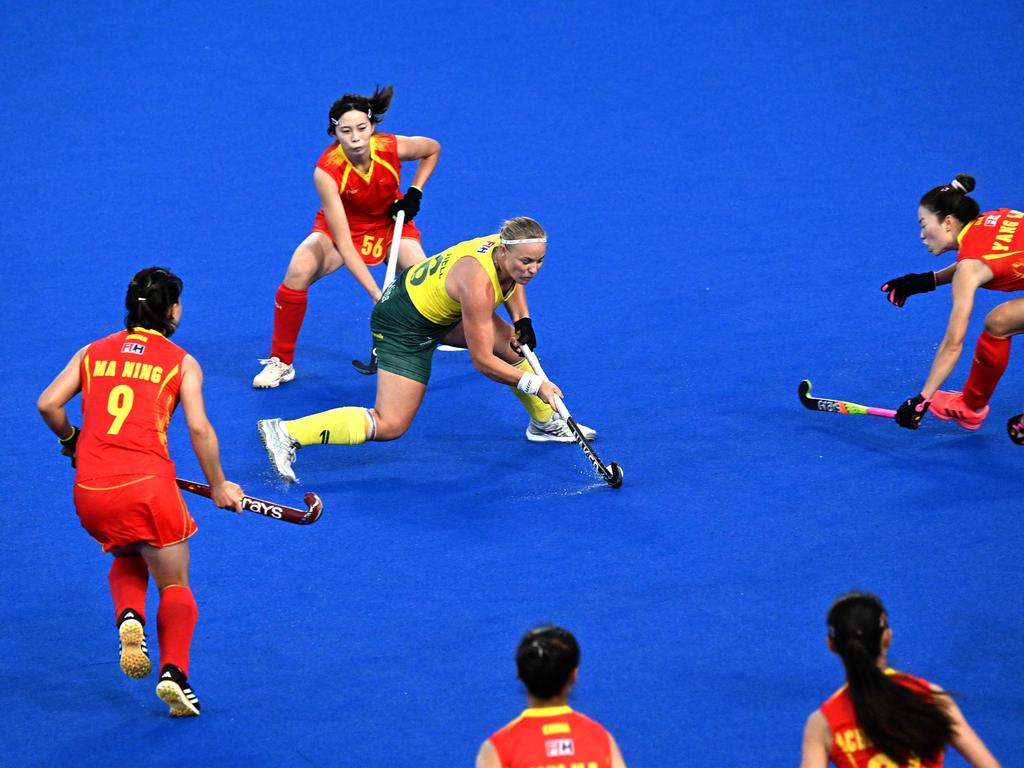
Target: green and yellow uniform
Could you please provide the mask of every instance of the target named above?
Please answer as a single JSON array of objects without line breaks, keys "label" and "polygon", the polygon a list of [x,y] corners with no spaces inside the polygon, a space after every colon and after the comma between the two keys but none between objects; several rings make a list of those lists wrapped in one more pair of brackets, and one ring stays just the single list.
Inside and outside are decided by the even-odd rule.
[{"label": "green and yellow uniform", "polygon": [[461,242],[430,258],[403,271],[385,293],[374,309],[371,318],[371,328],[377,352],[379,368],[425,384],[429,381],[433,353],[448,332],[462,320],[462,309],[460,303],[449,296],[445,286],[446,279],[452,266],[463,258],[474,258],[486,272],[494,290],[494,309],[510,298],[515,289],[515,285],[506,293],[502,292],[492,254],[495,247],[500,244],[498,235],[494,234]]},{"label": "green and yellow uniform", "polygon": [[[384,293],[371,314],[371,329],[376,348],[379,368],[426,385],[430,376],[433,353],[449,331],[462,321],[462,306],[448,295],[445,282],[452,265],[464,258],[474,258],[487,273],[494,291],[494,308],[508,300],[515,290],[515,285],[506,293],[502,292],[492,254],[501,241],[497,233],[459,243],[428,259],[404,270]],[[286,431],[301,445],[324,444],[358,445],[372,438],[372,420],[365,408],[344,407],[285,422]],[[532,418],[544,422],[552,416],[551,408],[537,397],[510,387]],[[525,358],[513,367],[525,372],[533,372]]]}]

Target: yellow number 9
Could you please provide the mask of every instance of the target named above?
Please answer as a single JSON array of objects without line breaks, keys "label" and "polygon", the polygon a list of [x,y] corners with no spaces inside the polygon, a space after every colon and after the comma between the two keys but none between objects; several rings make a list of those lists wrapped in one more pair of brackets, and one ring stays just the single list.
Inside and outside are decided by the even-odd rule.
[{"label": "yellow number 9", "polygon": [[134,391],[128,385],[118,385],[112,389],[108,398],[107,409],[114,419],[106,434],[118,435],[132,408],[134,399]]}]

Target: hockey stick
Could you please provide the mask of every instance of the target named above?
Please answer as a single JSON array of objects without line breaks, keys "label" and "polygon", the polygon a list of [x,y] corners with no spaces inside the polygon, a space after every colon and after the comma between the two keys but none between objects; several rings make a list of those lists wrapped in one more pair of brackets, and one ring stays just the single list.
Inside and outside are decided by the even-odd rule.
[{"label": "hockey stick", "polygon": [[798,395],[801,403],[810,410],[829,412],[847,415],[867,415],[888,418],[892,418],[896,415],[896,411],[888,409],[866,406],[847,401],[813,397],[810,393],[812,383],[808,380],[802,380],[798,387]]},{"label": "hockey stick", "polygon": [[[322,501],[315,492],[307,492],[304,496],[304,501],[307,506],[306,510],[287,506],[248,496],[243,496],[241,500],[243,510],[252,512],[275,519],[299,525],[311,525],[320,519],[324,509]],[[211,499],[211,487],[206,484],[176,478],[176,482],[179,488]]]},{"label": "hockey stick", "polygon": [[[389,251],[385,276],[382,292],[386,291],[395,278],[402,232],[404,227],[405,219],[405,211],[400,209],[396,215],[392,239]],[[377,355],[375,346],[372,346],[369,362],[365,363],[359,360],[351,360],[352,364],[359,373],[366,375],[374,375],[377,371]]]},{"label": "hockey stick", "polygon": [[[566,422],[584,453],[603,479],[613,488],[621,487],[623,480],[623,469],[614,461],[607,466],[603,463],[584,436],[563,402],[559,397],[553,396],[553,404],[555,408]],[[543,379],[547,379],[538,359],[533,351],[525,344],[521,344],[520,349],[529,362],[535,373]]]}]

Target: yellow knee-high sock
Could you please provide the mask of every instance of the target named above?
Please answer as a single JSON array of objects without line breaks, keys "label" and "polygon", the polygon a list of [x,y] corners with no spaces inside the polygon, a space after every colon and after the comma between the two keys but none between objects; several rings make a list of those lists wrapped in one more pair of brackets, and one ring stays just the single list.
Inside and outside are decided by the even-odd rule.
[{"label": "yellow knee-high sock", "polygon": [[289,421],[283,422],[289,434],[303,446],[318,444],[357,445],[366,442],[372,429],[372,418],[366,409],[361,407],[342,407]]},{"label": "yellow knee-high sock", "polygon": [[[521,392],[514,385],[510,388],[523,405],[530,417],[540,422],[547,422],[551,417],[553,412],[551,407],[535,395],[531,395]],[[524,372],[535,373],[532,368],[528,360],[524,359],[517,363],[514,367]]]}]

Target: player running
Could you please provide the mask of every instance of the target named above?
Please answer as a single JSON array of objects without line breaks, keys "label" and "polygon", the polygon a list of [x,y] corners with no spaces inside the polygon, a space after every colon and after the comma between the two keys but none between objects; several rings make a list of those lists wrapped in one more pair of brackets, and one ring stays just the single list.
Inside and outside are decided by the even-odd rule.
[{"label": "player running", "polygon": [[[419,211],[423,188],[437,164],[441,146],[435,139],[376,133],[375,128],[389,107],[393,93],[393,87],[376,88],[372,96],[345,94],[330,107],[327,133],[336,140],[318,159],[313,178],[323,208],[317,213],[312,231],[294,251],[283,281],[276,291],[273,333],[269,358],[260,361],[265,368],[252,379],[254,388],[274,388],[295,378],[294,351],[306,310],[309,286],[345,265],[376,303],[381,293],[367,267],[379,264],[385,259],[394,233],[394,218],[400,209],[406,213],[398,256],[400,266],[408,266],[426,258],[420,243],[420,232],[412,220]],[[404,197],[399,189],[401,162],[418,160],[413,180]]]},{"label": "player running", "polygon": [[580,651],[577,641],[568,630],[554,626],[542,626],[529,631],[522,638],[516,652],[517,673],[526,688],[527,708],[518,717],[490,736],[481,746],[476,759],[476,768],[531,768],[535,766],[576,765],[606,768],[625,768],[625,763],[613,736],[599,724],[568,706],[569,695],[578,678]]},{"label": "player running", "polygon": [[[430,375],[433,352],[440,343],[468,349],[475,368],[490,379],[511,386],[532,419],[525,433],[530,441],[574,442],[570,428],[550,406],[552,394],[563,396],[559,387],[537,375],[517,351],[520,341],[534,348],[537,340],[531,324],[520,322],[525,304],[521,289],[536,275],[546,255],[546,233],[534,219],[520,217],[505,221],[499,233],[464,241],[403,272],[387,290],[371,315],[371,329],[379,357],[375,407],[342,407],[294,420],[269,419],[258,422],[258,429],[276,471],[287,481],[297,482],[293,467],[297,448],[317,444],[358,445],[368,441],[389,441],[401,437],[410,425],[422,401]],[[516,323],[514,327],[499,317],[495,310],[503,303]],[[588,441],[596,438],[595,430],[579,425]]]},{"label": "player running", "polygon": [[974,768],[999,768],[998,762],[970,726],[949,694],[939,687],[924,680],[889,668],[885,657],[893,636],[881,599],[869,593],[851,592],[838,598],[829,610],[827,618],[829,648],[840,657],[846,671],[846,683],[809,717],[804,730],[801,768],[826,768],[830,761],[839,768],[918,766],[922,768],[942,767],[944,748],[950,743]]},{"label": "player running", "polygon": [[[199,701],[188,681],[190,646],[199,611],[189,586],[189,538],[198,530],[175,483],[175,466],[168,453],[167,426],[179,400],[189,427],[193,448],[219,507],[241,512],[242,489],[225,479],[220,462],[218,438],[206,415],[202,393],[202,371],[197,361],[169,339],[180,323],[182,281],[167,270],[155,267],[142,270],[131,279],[126,296],[125,330],[90,343],[78,351],[40,396],[37,404],[44,421],[60,440],[63,452],[76,468],[74,502],[82,527],[114,557],[108,576],[120,641],[120,668],[128,677],[143,678],[152,670],[144,633],[147,583],[151,573],[160,593],[157,620],[161,670],[155,693],[169,705],[171,716],[194,716],[200,713]],[[71,425],[64,406],[81,391],[82,430]]]},{"label": "player running", "polygon": [[953,304],[944,338],[940,344],[922,390],[899,406],[895,419],[900,426],[916,430],[928,409],[941,419],[953,420],[966,430],[979,429],[989,410],[988,403],[1008,363],[1012,336],[1024,332],[1024,299],[1012,299],[996,306],[985,318],[984,330],[978,339],[971,368],[962,392],[943,391],[938,389],[951,373],[961,354],[972,311],[975,294],[978,288],[1003,291],[1024,291],[1024,212],[1003,208],[982,213],[977,202],[968,195],[976,186],[972,176],[961,174],[950,184],[933,188],[921,198],[918,212],[922,240],[930,252],[937,255],[950,251],[958,251],[956,262],[939,271],[905,275],[888,281],[882,287],[890,302],[901,308],[910,295],[932,291],[937,286],[951,283]]}]

